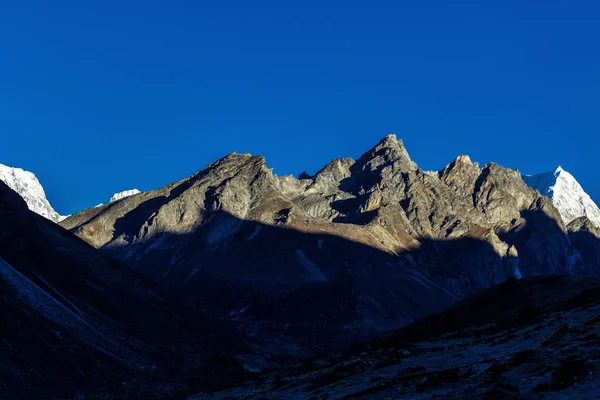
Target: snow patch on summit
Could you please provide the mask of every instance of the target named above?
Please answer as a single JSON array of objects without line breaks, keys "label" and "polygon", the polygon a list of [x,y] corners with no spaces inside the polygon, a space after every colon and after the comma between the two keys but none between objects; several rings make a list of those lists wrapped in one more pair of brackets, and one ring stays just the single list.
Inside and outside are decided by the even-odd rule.
[{"label": "snow patch on summit", "polygon": [[594,225],[600,228],[600,210],[594,202],[572,175],[559,166],[555,171],[533,175],[523,175],[523,180],[531,187],[537,189],[540,193],[549,197],[559,212],[565,224],[568,224],[575,219],[584,216],[588,218]]},{"label": "snow patch on summit", "polygon": [[137,189],[130,189],[132,190],[127,190],[120,192],[116,193],[110,198],[109,203],[109,204],[117,201],[127,197],[133,196],[133,195],[141,193],[141,191]]},{"label": "snow patch on summit", "polygon": [[22,197],[30,210],[52,221],[58,222],[67,217],[60,216],[51,206],[46,197],[44,189],[34,174],[19,168],[13,168],[0,164],[0,180]]}]

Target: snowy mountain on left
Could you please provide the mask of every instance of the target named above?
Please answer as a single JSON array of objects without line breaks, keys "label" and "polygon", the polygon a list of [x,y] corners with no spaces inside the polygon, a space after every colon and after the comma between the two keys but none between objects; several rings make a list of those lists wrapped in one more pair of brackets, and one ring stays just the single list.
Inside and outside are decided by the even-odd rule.
[{"label": "snowy mountain on left", "polygon": [[19,168],[13,168],[0,164],[0,180],[21,196],[25,201],[30,210],[54,222],[58,222],[67,217],[58,214],[52,207],[46,197],[44,189],[34,174]]}]

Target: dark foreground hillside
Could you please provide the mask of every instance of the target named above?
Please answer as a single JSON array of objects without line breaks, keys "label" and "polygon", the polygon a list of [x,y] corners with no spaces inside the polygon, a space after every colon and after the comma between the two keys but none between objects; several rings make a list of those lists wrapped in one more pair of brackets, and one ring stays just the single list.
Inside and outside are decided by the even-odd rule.
[{"label": "dark foreground hillside", "polygon": [[24,201],[0,181],[0,399],[138,398],[181,398],[185,392],[184,377],[199,374],[210,361],[232,354],[243,354],[248,351],[241,338],[225,325],[196,312],[155,290],[128,267],[104,255],[54,223],[29,211]]},{"label": "dark foreground hillside", "polygon": [[600,391],[600,279],[549,277],[507,282],[456,304],[448,310],[421,320],[399,331],[381,337],[367,344],[354,346],[345,353],[308,361],[298,367],[267,371],[244,385],[219,393],[199,395],[196,399],[398,399],[477,399],[598,398]]}]

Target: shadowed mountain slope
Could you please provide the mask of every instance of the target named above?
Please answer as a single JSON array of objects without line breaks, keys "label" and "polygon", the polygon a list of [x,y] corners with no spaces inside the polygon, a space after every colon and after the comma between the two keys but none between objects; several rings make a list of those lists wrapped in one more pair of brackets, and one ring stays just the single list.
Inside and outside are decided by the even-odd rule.
[{"label": "shadowed mountain slope", "polygon": [[391,134],[357,160],[347,158],[334,160],[313,176],[275,176],[261,157],[234,153],[215,162],[197,174],[154,191],[137,194],[97,209],[85,210],[63,221],[62,225],[92,245],[130,265],[135,270],[213,316],[230,319],[249,334],[271,338],[280,351],[282,343],[300,343],[299,347],[284,347],[292,355],[302,355],[318,341],[324,351],[335,342],[339,345],[362,336],[396,328],[444,307],[457,300],[512,278],[569,274],[587,274],[596,269],[588,250],[596,241],[571,240],[585,224],[567,229],[551,200],[525,184],[519,172],[491,163],[482,167],[461,155],[440,172],[424,172],[411,160],[402,142]]},{"label": "shadowed mountain slope", "polygon": [[342,354],[332,354],[328,357],[315,358],[293,367],[266,370],[254,380],[222,392],[201,394],[191,399],[229,399],[234,398],[257,399],[294,399],[327,397],[331,399],[510,399],[571,398],[598,398],[600,374],[600,278],[549,277],[507,281],[458,303],[443,312],[422,319],[396,332],[389,333],[370,342],[350,348]]},{"label": "shadowed mountain slope", "polygon": [[214,357],[248,352],[247,346],[231,328],[202,315],[177,301],[160,294],[125,265],[101,253],[54,223],[29,211],[20,196],[0,182],[0,307],[2,319],[0,326],[0,391],[5,398],[73,398],[80,392],[88,395],[105,393],[120,399],[146,394],[146,398],[166,398],[181,390],[182,376],[195,373]]}]

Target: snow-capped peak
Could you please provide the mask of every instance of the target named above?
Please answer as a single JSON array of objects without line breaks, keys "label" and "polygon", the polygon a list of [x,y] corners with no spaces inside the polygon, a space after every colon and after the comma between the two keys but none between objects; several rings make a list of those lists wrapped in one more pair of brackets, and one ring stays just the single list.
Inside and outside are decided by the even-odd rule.
[{"label": "snow-capped peak", "polygon": [[137,194],[142,193],[137,189],[130,189],[132,190],[121,191],[123,192],[116,193],[110,198],[109,203],[109,204],[127,197]]},{"label": "snow-capped peak", "polygon": [[48,202],[43,188],[34,174],[19,168],[13,168],[0,164],[0,180],[17,193],[24,199],[30,210],[55,222],[58,222],[65,218],[57,213]]},{"label": "snow-capped peak", "polygon": [[600,227],[600,209],[571,174],[560,166],[552,172],[543,173],[535,175],[523,175],[524,181],[530,186],[536,189],[542,194],[550,197],[566,225],[578,217],[586,216],[595,226]]}]

